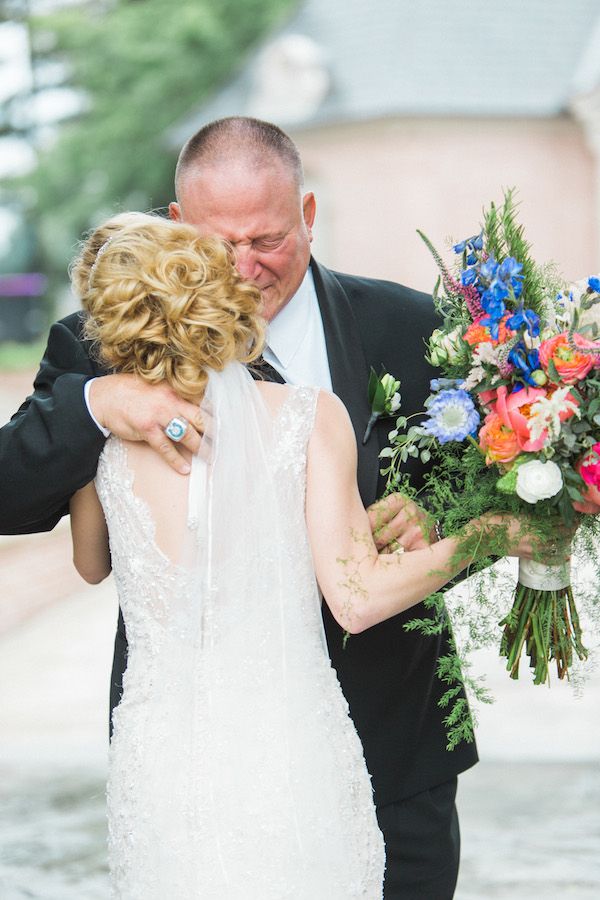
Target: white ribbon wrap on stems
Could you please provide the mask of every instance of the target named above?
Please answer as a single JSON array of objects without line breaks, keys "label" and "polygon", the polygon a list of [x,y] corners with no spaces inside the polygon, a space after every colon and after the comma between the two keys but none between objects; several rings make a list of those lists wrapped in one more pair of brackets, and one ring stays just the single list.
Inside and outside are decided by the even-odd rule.
[{"label": "white ribbon wrap on stems", "polygon": [[519,559],[518,582],[525,587],[541,591],[551,591],[560,590],[569,586],[571,582],[570,571],[570,562],[566,561],[558,565],[550,565],[527,559]]}]

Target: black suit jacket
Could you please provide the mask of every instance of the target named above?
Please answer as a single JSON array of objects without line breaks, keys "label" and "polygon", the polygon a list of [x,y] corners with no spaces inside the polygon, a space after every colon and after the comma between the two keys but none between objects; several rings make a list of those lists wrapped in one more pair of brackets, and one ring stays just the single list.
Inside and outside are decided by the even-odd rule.
[{"label": "black suit jacket", "polygon": [[[475,744],[462,744],[452,752],[446,750],[445,712],[437,706],[444,688],[436,673],[438,658],[449,651],[447,635],[426,637],[403,628],[409,619],[429,615],[421,603],[411,609],[348,639],[344,648],[344,634],[325,604],[323,614],[330,655],[362,741],[378,807],[407,797],[444,782],[478,762]],[[384,493],[386,480],[380,475],[379,451],[386,445],[393,420],[379,419],[365,447],[362,440],[370,413],[367,390],[370,366],[379,373],[382,368],[401,381],[402,414],[407,416],[422,411],[434,371],[425,360],[425,343],[438,323],[430,296],[394,283],[331,272],[313,261],[313,273],[323,321],[333,390],[345,402],[352,421],[359,451],[358,478],[362,500],[367,506]],[[419,485],[426,470],[419,460],[410,459],[407,466],[414,483]]]},{"label": "black suit jacket", "polygon": [[[403,627],[406,621],[425,612],[421,605],[351,638],[343,648],[343,632],[324,605],[324,620],[330,653],[363,743],[378,805],[384,805],[442,783],[477,762],[475,745],[464,745],[448,753],[442,711],[436,706],[443,689],[435,673],[437,661],[447,646],[444,636],[424,637]],[[104,440],[85,408],[82,389],[86,380],[104,371],[90,356],[90,345],[81,338],[81,314],[76,312],[51,328],[48,345],[34,384],[34,392],[0,433],[1,534],[49,530],[67,510],[70,495],[93,478]],[[382,367],[401,381],[402,413],[406,415],[422,410],[432,372],[424,359],[425,341],[437,323],[430,297],[397,284],[335,273],[311,261],[322,316],[333,388],[348,408],[359,446],[358,481],[363,502],[368,506],[386,487],[379,473],[379,451],[386,443],[391,420],[378,421],[366,446],[361,441],[370,415],[367,387],[370,365],[379,372]],[[128,645],[120,616],[111,684],[111,709],[119,701]],[[410,460],[410,472],[417,481],[424,475],[420,461]]]},{"label": "black suit jacket", "polygon": [[83,313],[75,313],[52,325],[44,355],[34,382],[34,390],[7,424],[0,429],[0,534],[34,533],[51,530],[68,510],[68,501],[74,492],[94,478],[98,461],[105,439],[89,415],[83,399],[83,390],[86,380],[105,372],[90,356],[90,345],[81,336]]}]

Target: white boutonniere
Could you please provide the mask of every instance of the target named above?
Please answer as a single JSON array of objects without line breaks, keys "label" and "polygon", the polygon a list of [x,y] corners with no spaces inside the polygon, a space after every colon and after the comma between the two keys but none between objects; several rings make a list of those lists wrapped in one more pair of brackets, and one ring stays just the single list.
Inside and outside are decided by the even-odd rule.
[{"label": "white boutonniere", "polygon": [[362,440],[363,445],[367,443],[374,425],[381,416],[391,416],[399,410],[401,401],[399,390],[401,381],[395,379],[391,374],[382,372],[379,377],[371,366],[368,387],[368,397],[371,408],[371,414]]}]

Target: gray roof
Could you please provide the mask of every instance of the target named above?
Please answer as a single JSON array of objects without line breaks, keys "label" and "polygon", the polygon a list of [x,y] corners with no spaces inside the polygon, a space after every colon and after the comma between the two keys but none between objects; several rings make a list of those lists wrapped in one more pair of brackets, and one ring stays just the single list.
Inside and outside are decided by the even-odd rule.
[{"label": "gray roof", "polygon": [[173,136],[177,144],[207,121],[234,113],[272,119],[290,129],[394,116],[555,116],[566,110],[573,94],[596,86],[600,78],[600,0],[304,0],[284,25],[256,48],[237,75],[176,130]]}]

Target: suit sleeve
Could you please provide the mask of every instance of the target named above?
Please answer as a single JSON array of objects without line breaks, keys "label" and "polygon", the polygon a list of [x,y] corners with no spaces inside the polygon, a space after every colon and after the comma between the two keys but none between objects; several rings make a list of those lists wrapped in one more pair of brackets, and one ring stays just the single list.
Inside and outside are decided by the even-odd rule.
[{"label": "suit sleeve", "polygon": [[28,533],[51,530],[68,509],[69,498],[74,492],[94,478],[98,460],[105,439],[88,413],[83,394],[84,383],[97,373],[78,334],[79,317],[74,316],[52,325],[46,350],[34,382],[34,390],[7,424],[0,428],[0,534]]}]

